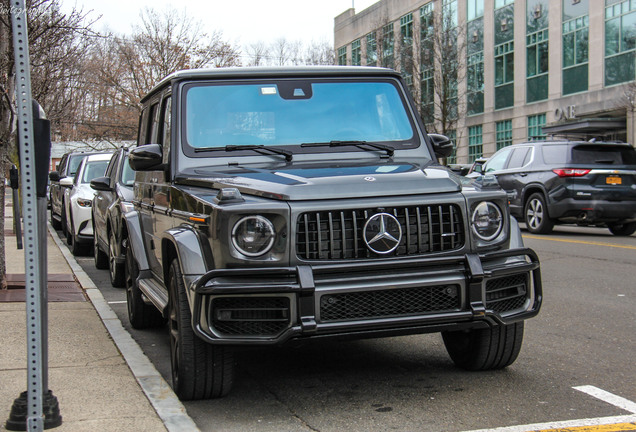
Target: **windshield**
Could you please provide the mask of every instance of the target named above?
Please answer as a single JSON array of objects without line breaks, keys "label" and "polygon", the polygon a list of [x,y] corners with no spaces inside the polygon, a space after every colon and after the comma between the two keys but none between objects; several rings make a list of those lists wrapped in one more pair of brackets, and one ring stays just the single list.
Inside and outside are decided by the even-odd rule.
[{"label": "windshield", "polygon": [[105,175],[105,172],[109,162],[107,159],[103,161],[99,161],[87,162],[84,170],[81,183],[90,183],[90,181],[98,177],[101,177]]},{"label": "windshield", "polygon": [[283,80],[276,82],[193,85],[187,89],[186,98],[185,130],[187,143],[195,149],[214,148],[236,145],[255,145],[276,146],[299,145],[303,143],[321,143],[335,141],[350,141],[384,142],[393,145],[413,145],[415,134],[407,109],[397,87],[390,81],[328,81]]}]

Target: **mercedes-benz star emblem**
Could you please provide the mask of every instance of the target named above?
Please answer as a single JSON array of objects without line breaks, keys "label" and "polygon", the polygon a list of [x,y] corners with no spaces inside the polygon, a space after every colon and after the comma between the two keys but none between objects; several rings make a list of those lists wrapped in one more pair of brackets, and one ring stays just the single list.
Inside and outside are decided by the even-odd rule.
[{"label": "mercedes-benz star emblem", "polygon": [[368,219],[363,228],[363,238],[368,248],[372,251],[379,254],[387,254],[395,250],[400,243],[402,235],[401,225],[397,219],[392,215],[388,213],[377,213]]},{"label": "mercedes-benz star emblem", "polygon": [[365,181],[372,182],[376,180],[376,178],[371,176],[366,176],[368,177],[364,177],[364,179]]}]

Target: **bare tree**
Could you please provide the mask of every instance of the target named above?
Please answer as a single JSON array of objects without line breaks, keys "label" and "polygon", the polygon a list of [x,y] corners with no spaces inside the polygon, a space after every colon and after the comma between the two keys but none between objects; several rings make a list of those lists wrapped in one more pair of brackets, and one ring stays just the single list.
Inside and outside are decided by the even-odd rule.
[{"label": "bare tree", "polygon": [[[90,33],[89,28],[92,23],[87,21],[88,14],[77,8],[66,14],[62,13],[60,8],[61,0],[26,0],[26,10],[17,10],[9,0],[0,0],[0,172],[5,177],[16,135],[13,130],[15,117],[15,61],[12,40],[12,28],[11,13],[26,13],[31,70],[31,84],[33,97],[41,103],[54,127],[63,119],[74,115],[77,108],[77,100],[81,98],[81,92],[77,84],[82,73],[81,60],[85,46],[84,37]],[[3,236],[0,240],[0,286],[5,287],[5,245]],[[4,232],[4,180],[0,184],[0,232]]]},{"label": "bare tree", "polygon": [[269,50],[266,44],[262,41],[258,41],[253,43],[252,43],[245,48],[245,54],[248,58],[246,65],[249,66],[262,66],[267,64],[269,54]]},{"label": "bare tree", "polygon": [[297,65],[302,63],[302,58],[301,54],[302,44],[300,41],[291,41],[283,37],[280,37],[270,44],[270,63],[276,66]]},{"label": "bare tree", "polygon": [[207,67],[226,67],[240,64],[239,52],[223,39],[221,32],[205,33],[201,22],[195,20],[184,13],[179,13],[173,8],[160,13],[152,9],[144,9],[141,14],[141,24],[135,28],[131,37],[120,37],[109,34],[104,36],[93,45],[89,75],[96,84],[96,91],[91,96],[93,118],[83,119],[82,124],[89,137],[100,139],[108,138],[131,139],[135,137],[141,98],[163,78],[173,72],[183,69]]},{"label": "bare tree", "polygon": [[304,49],[304,62],[308,65],[336,65],[336,55],[334,50],[330,43],[324,40],[317,42],[313,41]]}]

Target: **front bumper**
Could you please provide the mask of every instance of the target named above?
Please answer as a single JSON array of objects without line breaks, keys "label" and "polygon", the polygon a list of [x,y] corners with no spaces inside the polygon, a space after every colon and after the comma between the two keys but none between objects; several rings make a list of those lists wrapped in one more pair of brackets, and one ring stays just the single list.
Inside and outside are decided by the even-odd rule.
[{"label": "front bumper", "polygon": [[303,265],[290,268],[227,269],[212,270],[196,280],[191,281],[193,305],[193,327],[198,336],[213,344],[263,345],[281,344],[296,339],[323,337],[367,337],[436,332],[508,324],[534,317],[539,311],[542,300],[542,291],[539,259],[532,249],[522,248],[499,252],[439,258],[422,258],[388,262]]}]

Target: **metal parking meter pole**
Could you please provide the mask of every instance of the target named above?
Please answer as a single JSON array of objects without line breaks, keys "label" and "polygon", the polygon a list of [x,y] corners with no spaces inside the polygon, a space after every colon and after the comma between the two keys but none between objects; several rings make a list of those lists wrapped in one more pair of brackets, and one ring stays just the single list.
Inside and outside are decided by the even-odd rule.
[{"label": "metal parking meter pole", "polygon": [[18,430],[39,431],[60,425],[62,421],[57,401],[48,387],[48,342],[46,224],[46,179],[50,154],[50,125],[38,103],[32,100],[31,89],[26,9],[24,0],[11,0],[11,5],[16,74],[17,130],[20,157],[22,201],[24,222],[26,304],[27,329],[27,391],[14,401],[10,416],[5,425],[8,430]]}]

